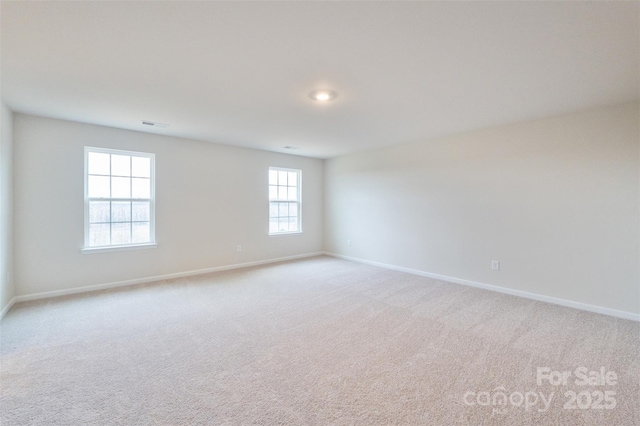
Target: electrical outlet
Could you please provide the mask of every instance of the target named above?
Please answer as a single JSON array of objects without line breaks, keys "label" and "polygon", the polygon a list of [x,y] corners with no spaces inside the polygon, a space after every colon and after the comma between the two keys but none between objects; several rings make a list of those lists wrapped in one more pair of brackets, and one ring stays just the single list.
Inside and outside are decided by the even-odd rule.
[{"label": "electrical outlet", "polygon": [[347,240],[347,246],[349,246],[350,248],[351,244],[351,240]]},{"label": "electrical outlet", "polygon": [[236,250],[238,251],[236,252],[240,252],[242,251],[242,247],[241,245],[237,245]]},{"label": "electrical outlet", "polygon": [[491,264],[491,268],[494,270],[499,270],[500,268],[500,262],[497,260],[492,260]]}]

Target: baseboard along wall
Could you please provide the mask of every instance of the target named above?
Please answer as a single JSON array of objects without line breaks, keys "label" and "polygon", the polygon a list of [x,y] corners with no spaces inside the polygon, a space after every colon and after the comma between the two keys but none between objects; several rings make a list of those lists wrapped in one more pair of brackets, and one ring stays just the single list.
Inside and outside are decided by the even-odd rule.
[{"label": "baseboard along wall", "polygon": [[19,296],[14,297],[0,313],[0,321],[15,303],[34,300],[102,290],[120,287],[191,276],[214,272],[237,269],[292,260],[324,255],[383,268],[412,274],[496,292],[539,301],[634,321],[640,322],[640,314],[622,311],[544,295],[533,293],[437,274],[419,270],[352,257],[330,252],[315,252],[305,254],[222,266],[157,276],[94,285]]},{"label": "baseboard along wall", "polygon": [[544,302],[605,315],[640,322],[640,314],[612,309],[608,308],[544,295],[487,284],[453,277],[441,275],[424,271],[357,258],[329,252],[324,252],[325,255],[351,261],[412,274],[473,287],[501,293]]},{"label": "baseboard along wall", "polygon": [[323,255],[323,251],[303,254],[249,262],[202,269],[170,274],[135,279],[109,283],[58,290],[18,296],[14,297],[0,313],[1,320],[15,303],[28,301],[96,291],[140,284],[171,279],[173,279],[222,271],[244,268],[261,265],[305,258]]}]

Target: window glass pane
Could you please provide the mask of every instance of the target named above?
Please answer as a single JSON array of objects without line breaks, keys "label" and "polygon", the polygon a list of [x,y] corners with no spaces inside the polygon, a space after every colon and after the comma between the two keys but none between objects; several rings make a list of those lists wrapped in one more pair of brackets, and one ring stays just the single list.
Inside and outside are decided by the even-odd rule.
[{"label": "window glass pane", "polygon": [[282,200],[287,200],[287,187],[283,187],[279,186],[278,189],[278,195],[277,199]]},{"label": "window glass pane", "polygon": [[269,173],[269,185],[277,185],[277,179],[278,175],[277,171],[273,170],[270,170]]},{"label": "window glass pane", "polygon": [[272,203],[274,202],[270,203],[269,216],[272,217],[278,217],[278,203]]},{"label": "window glass pane", "polygon": [[110,175],[110,165],[109,161],[111,156],[108,154],[92,152],[88,152],[88,174],[106,175]]},{"label": "window glass pane", "polygon": [[[89,147],[86,155],[87,185],[86,213],[88,222],[86,239],[88,247],[99,247],[115,245],[126,245],[134,243],[147,243],[155,239],[151,233],[153,216],[151,195],[152,191],[151,173],[153,168],[153,157],[132,155],[113,150],[103,150],[106,152],[91,152]],[[139,200],[130,201],[131,197]]]},{"label": "window glass pane", "polygon": [[110,186],[109,182],[110,178],[105,176],[88,176],[88,196],[92,198],[106,198],[110,197]]},{"label": "window glass pane", "polygon": [[111,223],[111,244],[115,245],[124,244],[131,244],[131,223]]},{"label": "window glass pane", "polygon": [[91,201],[89,204],[89,223],[104,222],[110,222],[110,201]]},{"label": "window glass pane", "polygon": [[150,221],[150,202],[133,202],[132,211],[132,221]]},{"label": "window glass pane", "polygon": [[112,202],[111,215],[111,222],[127,222],[131,221],[131,202],[116,202]]},{"label": "window glass pane", "polygon": [[287,172],[285,171],[278,171],[278,185],[287,185]]},{"label": "window glass pane", "polygon": [[150,179],[140,178],[132,178],[132,198],[150,198]]},{"label": "window glass pane", "polygon": [[297,200],[297,188],[295,187],[288,187],[288,200],[293,200],[293,201]]},{"label": "window glass pane", "polygon": [[276,168],[270,168],[269,171],[269,233],[299,232],[301,228],[300,223],[300,195],[299,191],[300,185],[300,171],[295,171],[279,170]]},{"label": "window glass pane", "polygon": [[111,177],[112,193],[112,198],[130,198],[131,194],[131,178],[123,177]]},{"label": "window glass pane", "polygon": [[110,244],[110,224],[90,224],[89,227],[89,246],[101,246]]},{"label": "window glass pane", "polygon": [[288,215],[288,204],[286,203],[279,203],[278,210],[278,216],[283,217],[287,217]]},{"label": "window glass pane", "polygon": [[141,157],[133,156],[131,157],[132,165],[132,176],[137,177],[145,177],[150,178],[150,158],[146,157]]},{"label": "window glass pane", "polygon": [[289,216],[298,216],[298,207],[297,203],[289,203]]},{"label": "window glass pane", "polygon": [[291,186],[297,186],[297,179],[298,173],[296,172],[288,172],[288,185]]},{"label": "window glass pane", "polygon": [[150,242],[150,226],[149,222],[138,222],[132,224],[132,228],[133,232],[132,241],[134,243],[145,243]]},{"label": "window glass pane", "polygon": [[278,232],[287,232],[288,230],[288,218],[286,217],[282,218],[282,216],[279,220]]},{"label": "window glass pane", "polygon": [[131,176],[131,157],[122,155],[111,155],[111,176]]}]

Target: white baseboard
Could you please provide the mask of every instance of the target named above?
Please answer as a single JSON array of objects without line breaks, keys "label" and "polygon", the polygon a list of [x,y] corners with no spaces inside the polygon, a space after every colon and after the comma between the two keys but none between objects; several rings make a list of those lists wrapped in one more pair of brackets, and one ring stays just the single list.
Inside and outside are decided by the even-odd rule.
[{"label": "white baseboard", "polygon": [[244,268],[261,265],[286,261],[317,256],[324,255],[323,251],[304,254],[284,257],[229,265],[169,274],[122,281],[58,290],[18,296],[14,297],[7,308],[3,311],[3,315],[15,303],[48,298],[95,291],[134,285],[158,281],[185,277],[215,272]]},{"label": "white baseboard", "polygon": [[640,322],[640,314],[617,310],[549,296],[518,290],[472,281],[403,267],[347,256],[329,252],[324,252],[325,255],[365,264],[412,274],[441,280],[469,286],[501,293],[549,303],[577,309]]},{"label": "white baseboard", "polygon": [[325,255],[365,264],[455,283],[544,302],[582,310],[640,322],[640,314],[617,310],[549,296],[482,283],[388,264],[327,252],[315,252],[306,254],[285,257],[230,265],[177,273],[116,282],[39,293],[14,297],[0,313],[0,321],[14,304],[20,302],[95,291],[158,281],[185,277],[214,272],[244,268],[278,262]]},{"label": "white baseboard", "polygon": [[16,297],[13,297],[5,307],[0,312],[0,320],[4,317],[6,313],[10,310],[13,305],[17,302]]}]

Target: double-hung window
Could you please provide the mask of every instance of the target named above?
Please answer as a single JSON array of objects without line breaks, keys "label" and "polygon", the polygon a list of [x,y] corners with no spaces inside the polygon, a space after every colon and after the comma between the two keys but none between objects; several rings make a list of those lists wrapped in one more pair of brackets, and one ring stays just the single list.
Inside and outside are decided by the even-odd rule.
[{"label": "double-hung window", "polygon": [[302,232],[301,219],[301,170],[271,167],[269,169],[269,234],[272,235]]},{"label": "double-hung window", "polygon": [[85,147],[85,249],[120,248],[155,245],[154,206],[154,154],[124,151],[99,148]]}]

